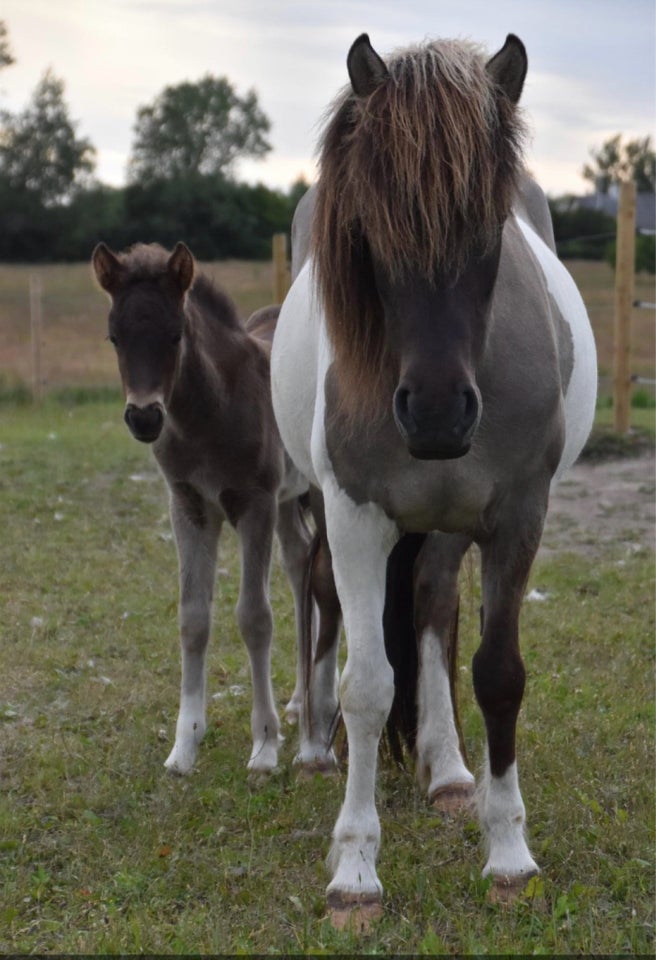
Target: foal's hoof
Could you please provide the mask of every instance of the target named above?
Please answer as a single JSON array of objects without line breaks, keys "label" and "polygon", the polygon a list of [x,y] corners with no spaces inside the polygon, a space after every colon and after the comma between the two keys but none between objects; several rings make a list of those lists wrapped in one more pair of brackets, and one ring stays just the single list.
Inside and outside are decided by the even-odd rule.
[{"label": "foal's hoof", "polygon": [[527,893],[527,889],[530,879],[538,875],[536,870],[530,873],[515,877],[506,876],[504,877],[494,877],[492,885],[489,890],[488,894],[488,898],[491,903],[503,906],[510,906],[522,899],[526,899]]},{"label": "foal's hoof", "polygon": [[370,932],[372,924],[383,916],[383,909],[381,899],[375,897],[364,899],[355,894],[351,899],[348,894],[329,894],[327,904],[329,918],[332,926],[337,930],[342,931],[346,930],[355,934],[365,934]]},{"label": "foal's hoof", "polygon": [[473,782],[462,782],[449,784],[434,791],[429,800],[431,806],[439,813],[447,817],[451,817],[467,810],[471,806],[476,788]]}]

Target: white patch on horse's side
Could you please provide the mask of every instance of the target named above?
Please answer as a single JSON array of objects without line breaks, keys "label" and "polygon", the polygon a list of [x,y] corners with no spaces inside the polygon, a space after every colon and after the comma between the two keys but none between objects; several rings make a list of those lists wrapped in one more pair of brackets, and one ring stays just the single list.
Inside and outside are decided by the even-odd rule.
[{"label": "white patch on horse's side", "polygon": [[[271,360],[271,380],[273,407],[283,443],[298,471],[310,482],[318,486],[311,459],[309,439],[311,435],[317,386],[317,353],[316,349],[318,316],[314,308],[317,299],[313,296],[312,267],[308,260],[292,285],[282,305],[272,345]],[[289,377],[289,371],[293,371],[295,376]]]},{"label": "white patch on horse's side", "polygon": [[418,725],[416,746],[417,754],[417,769],[419,776],[428,781],[427,791],[430,798],[440,788],[453,784],[474,783],[474,777],[466,767],[461,755],[453,708],[448,674],[440,640],[432,629],[428,628],[421,636],[419,648],[420,664],[417,698],[418,714]]},{"label": "white patch on horse's side", "polygon": [[491,776],[488,757],[485,773],[478,798],[479,814],[488,848],[488,857],[482,876],[492,875],[495,879],[511,881],[538,873],[539,869],[532,856],[525,839],[525,807],[520,793],[516,761],[512,763],[502,777]]},{"label": "white patch on horse's side", "polygon": [[549,248],[524,220],[517,216],[517,222],[525,238],[543,270],[548,289],[570,329],[573,343],[574,363],[571,377],[565,397],[565,423],[566,427],[565,444],[558,469],[554,478],[555,482],[576,461],[588,437],[594,420],[597,388],[597,362],[594,338],[585,306],[577,287],[568,271]]}]

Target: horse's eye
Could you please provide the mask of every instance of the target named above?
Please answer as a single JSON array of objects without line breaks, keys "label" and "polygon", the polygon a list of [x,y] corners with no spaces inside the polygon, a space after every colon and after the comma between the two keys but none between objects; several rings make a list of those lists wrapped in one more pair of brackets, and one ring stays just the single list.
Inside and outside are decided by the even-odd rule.
[{"label": "horse's eye", "polygon": [[172,337],[172,341],[173,345],[177,345],[180,343],[181,339],[181,334],[177,334]]},{"label": "horse's eye", "polygon": [[107,339],[114,345],[116,345],[117,341],[116,336],[112,334],[108,334],[108,335]]}]

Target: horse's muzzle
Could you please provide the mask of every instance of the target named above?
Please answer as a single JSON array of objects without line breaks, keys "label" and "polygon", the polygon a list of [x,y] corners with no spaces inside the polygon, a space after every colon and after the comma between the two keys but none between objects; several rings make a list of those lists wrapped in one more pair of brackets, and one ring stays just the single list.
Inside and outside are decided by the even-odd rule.
[{"label": "horse's muzzle", "polygon": [[138,440],[145,443],[151,443],[158,439],[164,423],[164,409],[162,404],[157,401],[144,407],[140,407],[132,403],[125,405],[124,420],[133,436]]},{"label": "horse's muzzle", "polygon": [[435,406],[422,403],[422,399],[401,384],[395,392],[393,407],[395,422],[411,456],[417,459],[434,460],[457,459],[468,453],[480,419],[480,403],[477,392],[472,386],[464,386],[453,394],[447,403]]}]

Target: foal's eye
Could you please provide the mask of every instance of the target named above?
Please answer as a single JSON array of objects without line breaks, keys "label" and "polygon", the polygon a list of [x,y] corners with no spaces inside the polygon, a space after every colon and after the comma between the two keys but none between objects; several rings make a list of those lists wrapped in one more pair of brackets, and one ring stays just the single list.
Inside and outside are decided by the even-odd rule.
[{"label": "foal's eye", "polygon": [[172,337],[172,343],[173,345],[177,345],[180,343],[181,339],[181,334],[177,334]]},{"label": "foal's eye", "polygon": [[114,345],[116,345],[117,341],[116,337],[112,334],[108,334],[107,339]]}]

